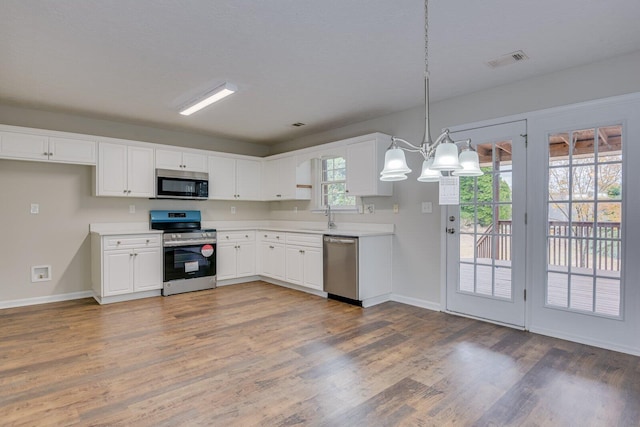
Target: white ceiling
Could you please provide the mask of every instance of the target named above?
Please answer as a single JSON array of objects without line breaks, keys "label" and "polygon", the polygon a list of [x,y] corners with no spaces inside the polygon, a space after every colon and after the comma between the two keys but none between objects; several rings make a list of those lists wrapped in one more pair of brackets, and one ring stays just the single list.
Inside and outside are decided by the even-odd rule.
[{"label": "white ceiling", "polygon": [[[423,0],[65,0],[1,0],[0,5],[0,102],[48,109],[214,135],[263,144],[271,144],[417,106],[423,102]],[[636,0],[466,0],[431,0],[430,5],[430,46],[431,102],[562,69],[640,50],[640,1]],[[237,85],[240,92],[188,118],[178,114],[179,106],[227,80]],[[485,62],[521,48],[532,59],[499,69],[490,69]],[[303,128],[291,127],[294,122],[307,123]]]}]

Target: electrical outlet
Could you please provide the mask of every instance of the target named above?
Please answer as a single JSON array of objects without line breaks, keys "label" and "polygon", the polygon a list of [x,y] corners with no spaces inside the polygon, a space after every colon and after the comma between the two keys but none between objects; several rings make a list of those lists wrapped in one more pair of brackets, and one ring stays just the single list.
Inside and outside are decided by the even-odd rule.
[{"label": "electrical outlet", "polygon": [[393,207],[393,213],[395,214],[399,213],[399,206],[398,204],[394,204]]},{"label": "electrical outlet", "polygon": [[39,204],[35,203],[32,203],[30,207],[30,213],[33,214],[39,214]]},{"label": "electrical outlet", "polygon": [[375,205],[373,204],[366,204],[365,207],[365,213],[370,214],[374,214],[375,212]]},{"label": "electrical outlet", "polygon": [[237,207],[233,206],[231,208],[231,214],[236,214],[236,208]]},{"label": "electrical outlet", "polygon": [[129,212],[130,214],[134,214],[136,212],[136,208],[135,205],[131,204],[133,205],[129,205]]},{"label": "electrical outlet", "polygon": [[298,212],[298,208],[296,205],[294,208],[294,214],[297,214]]},{"label": "electrical outlet", "polygon": [[363,207],[362,205],[358,205],[357,207],[358,211],[359,214],[363,214],[364,212]]}]

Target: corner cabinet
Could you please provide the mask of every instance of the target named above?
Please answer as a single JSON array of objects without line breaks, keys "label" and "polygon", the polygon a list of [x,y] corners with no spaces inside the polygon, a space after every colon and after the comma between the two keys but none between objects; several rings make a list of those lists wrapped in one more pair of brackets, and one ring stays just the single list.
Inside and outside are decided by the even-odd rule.
[{"label": "corner cabinet", "polygon": [[138,197],[150,198],[154,196],[154,153],[152,148],[134,146],[130,145],[106,143],[101,142],[99,146],[98,161],[96,169],[96,196]]},{"label": "corner cabinet", "polygon": [[229,157],[215,156],[209,156],[208,162],[209,170],[209,199],[222,200],[251,200],[255,201],[262,200],[262,176],[261,178],[262,165],[259,160],[239,159]]},{"label": "corner cabinet", "polygon": [[258,231],[258,274],[267,277],[285,281],[286,271],[285,235],[285,233],[266,231]]},{"label": "corner cabinet", "polygon": [[267,201],[292,200],[311,200],[311,172],[310,161],[305,161],[299,164],[296,156],[286,156],[273,159],[268,159],[264,161],[263,176],[264,189],[263,194],[263,199]]},{"label": "corner cabinet", "polygon": [[352,142],[348,142],[346,148],[346,192],[351,196],[358,196],[362,197],[371,196],[392,196],[393,187],[391,182],[384,182],[379,180],[380,172],[383,169],[385,153],[391,142],[389,135],[379,134],[374,134],[363,137],[353,138]]},{"label": "corner cabinet", "polygon": [[185,151],[176,151],[172,150],[156,149],[156,159],[155,168],[196,172],[207,172],[208,168],[207,161],[207,156],[203,154]]},{"label": "corner cabinet", "polygon": [[101,304],[145,297],[159,295],[163,285],[163,256],[161,242],[161,234],[117,235],[102,236],[92,232],[92,287],[95,299]]}]

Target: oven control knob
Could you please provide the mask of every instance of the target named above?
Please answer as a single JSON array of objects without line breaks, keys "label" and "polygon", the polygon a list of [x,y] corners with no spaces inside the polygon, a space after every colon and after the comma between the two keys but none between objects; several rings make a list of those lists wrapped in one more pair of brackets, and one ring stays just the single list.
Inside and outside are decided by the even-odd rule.
[{"label": "oven control knob", "polygon": [[172,234],[171,237],[173,239],[175,239],[177,236],[174,234]]}]

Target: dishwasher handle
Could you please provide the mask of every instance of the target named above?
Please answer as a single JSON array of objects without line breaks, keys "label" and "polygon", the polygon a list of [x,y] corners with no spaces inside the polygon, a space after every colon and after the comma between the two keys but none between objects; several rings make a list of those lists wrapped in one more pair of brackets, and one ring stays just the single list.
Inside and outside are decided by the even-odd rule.
[{"label": "dishwasher handle", "polygon": [[357,238],[348,238],[332,237],[324,236],[324,241],[328,243],[345,244],[354,244],[357,242]]}]

